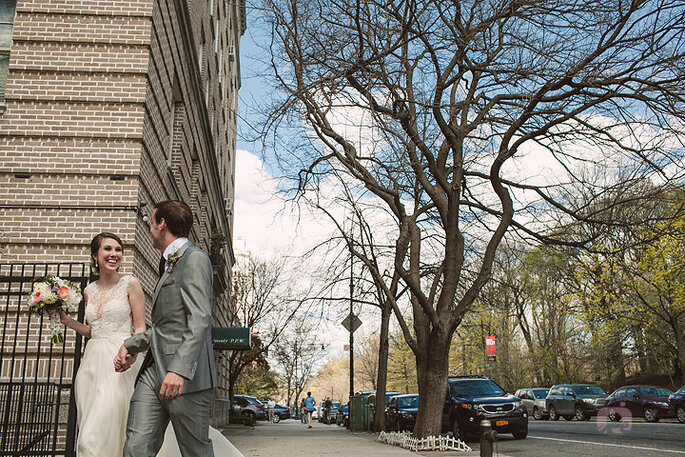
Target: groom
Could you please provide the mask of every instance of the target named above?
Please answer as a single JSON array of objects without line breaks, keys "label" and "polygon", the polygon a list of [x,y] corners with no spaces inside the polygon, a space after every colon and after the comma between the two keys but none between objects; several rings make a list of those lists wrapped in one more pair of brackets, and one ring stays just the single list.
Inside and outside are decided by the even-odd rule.
[{"label": "groom", "polygon": [[182,201],[166,201],[156,205],[152,215],[150,230],[154,247],[163,253],[166,268],[155,286],[152,303],[152,327],[125,340],[114,361],[116,371],[126,371],[134,360],[132,355],[148,350],[131,400],[127,426],[124,457],[155,457],[162,444],[166,427],[171,422],[183,457],[213,457],[212,444],[208,437],[210,405],[216,380],[211,334],[212,304],[212,266],[207,255],[187,240],[193,221],[192,211]]}]

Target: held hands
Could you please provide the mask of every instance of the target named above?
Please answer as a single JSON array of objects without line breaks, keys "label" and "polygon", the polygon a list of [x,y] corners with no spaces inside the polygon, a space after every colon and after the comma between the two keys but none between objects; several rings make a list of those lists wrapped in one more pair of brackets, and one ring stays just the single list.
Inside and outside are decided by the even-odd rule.
[{"label": "held hands", "polygon": [[114,368],[116,372],[123,372],[129,369],[133,364],[137,358],[137,354],[133,355],[129,354],[128,351],[124,345],[122,345],[119,350],[118,354],[114,357]]},{"label": "held hands", "polygon": [[162,384],[160,391],[160,397],[163,399],[168,400],[176,398],[181,395],[183,388],[184,378],[178,374],[173,372],[167,372]]}]

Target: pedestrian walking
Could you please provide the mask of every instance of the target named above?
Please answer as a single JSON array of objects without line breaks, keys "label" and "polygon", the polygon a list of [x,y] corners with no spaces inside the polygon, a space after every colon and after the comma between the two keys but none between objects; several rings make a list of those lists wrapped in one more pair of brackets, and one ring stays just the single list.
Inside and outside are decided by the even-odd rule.
[{"label": "pedestrian walking", "polygon": [[268,400],[267,404],[268,410],[268,414],[269,422],[272,423],[274,422],[275,410],[276,403],[273,397]]},{"label": "pedestrian walking", "polygon": [[312,414],[315,408],[316,403],[315,398],[311,396],[311,392],[307,392],[307,397],[303,401],[307,418],[308,428],[312,428]]}]

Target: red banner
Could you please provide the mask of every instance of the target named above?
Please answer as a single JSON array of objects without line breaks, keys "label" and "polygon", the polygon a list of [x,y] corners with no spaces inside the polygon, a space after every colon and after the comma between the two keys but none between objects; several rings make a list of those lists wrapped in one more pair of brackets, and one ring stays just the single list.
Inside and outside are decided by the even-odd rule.
[{"label": "red banner", "polygon": [[485,339],[486,351],[486,355],[492,355],[492,356],[496,355],[496,349],[495,336],[486,336]]}]

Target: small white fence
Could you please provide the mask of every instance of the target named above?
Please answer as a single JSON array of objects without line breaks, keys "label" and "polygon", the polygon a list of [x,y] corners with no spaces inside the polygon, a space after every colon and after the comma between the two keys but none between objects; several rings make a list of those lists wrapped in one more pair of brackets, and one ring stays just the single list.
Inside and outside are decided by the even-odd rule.
[{"label": "small white fence", "polygon": [[452,450],[468,452],[472,450],[467,444],[460,440],[455,438],[441,435],[437,437],[433,436],[417,439],[407,432],[389,432],[381,431],[377,441],[397,446],[414,451],[428,451],[439,450],[441,451]]}]

